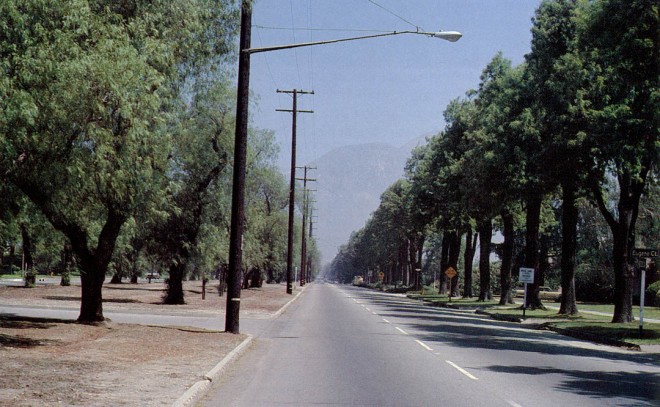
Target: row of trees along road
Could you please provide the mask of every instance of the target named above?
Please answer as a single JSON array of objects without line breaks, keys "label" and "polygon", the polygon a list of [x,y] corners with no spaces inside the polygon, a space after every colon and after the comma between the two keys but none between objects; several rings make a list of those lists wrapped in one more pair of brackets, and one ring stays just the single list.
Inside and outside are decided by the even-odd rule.
[{"label": "row of trees along road", "polygon": [[[548,259],[560,258],[561,314],[577,314],[575,282],[576,258],[595,269],[609,268],[613,280],[614,322],[632,321],[634,267],[630,252],[635,245],[652,247],[658,243],[657,188],[659,90],[658,85],[658,4],[650,0],[550,0],[541,2],[533,20],[531,51],[520,66],[514,66],[499,53],[484,69],[478,89],[467,92],[466,97],[452,101],[445,111],[446,129],[413,152],[406,169],[406,177],[393,185],[381,196],[381,204],[361,231],[355,233],[330,266],[340,276],[369,269],[385,271],[385,281],[406,280],[419,288],[419,271],[429,270],[439,260],[439,269],[457,268],[463,235],[465,239],[464,259],[465,275],[463,296],[472,297],[472,260],[476,246],[476,231],[479,237],[479,299],[484,300],[491,296],[490,254],[494,251],[500,256],[500,303],[510,301],[513,266],[523,266],[537,269],[527,307],[543,307],[538,292],[551,265]],[[494,226],[503,236],[503,243],[493,247],[491,240]],[[604,243],[609,244],[609,254],[603,255]],[[635,234],[637,223],[644,222],[644,227]],[[459,294],[454,280],[453,295]],[[602,216],[593,216],[596,207]],[[590,288],[597,291],[598,280]],[[427,262],[422,264],[424,250]]]},{"label": "row of trees along road", "polygon": [[[183,280],[191,271],[201,276],[222,270],[227,261],[235,99],[232,76],[239,11],[234,1],[193,1],[181,2],[135,0],[118,2],[103,0],[8,0],[0,3],[0,230],[3,245],[21,245],[29,265],[51,272],[57,266],[66,271],[75,262],[81,273],[82,295],[79,322],[103,321],[101,288],[107,274],[131,275],[134,282],[145,267],[168,270],[169,282],[166,303],[184,303]],[[253,283],[260,283],[262,273],[272,280],[280,279],[286,251],[286,223],[287,188],[275,165],[277,150],[270,131],[250,129],[247,219],[244,245],[245,269]]]}]

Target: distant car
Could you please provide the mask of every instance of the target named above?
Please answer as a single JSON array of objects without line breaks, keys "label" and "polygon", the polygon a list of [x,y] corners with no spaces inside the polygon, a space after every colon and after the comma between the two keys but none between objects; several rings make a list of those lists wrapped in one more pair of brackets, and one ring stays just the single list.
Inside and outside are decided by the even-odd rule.
[{"label": "distant car", "polygon": [[364,282],[364,280],[362,276],[355,276],[352,283],[355,286],[359,286],[363,284]]},{"label": "distant car", "polygon": [[[561,290],[553,290],[549,287],[545,286],[540,286],[539,297],[542,300],[548,300],[557,302],[561,302]],[[516,297],[524,297],[524,287],[516,287],[515,293]]]},{"label": "distant car", "polygon": [[159,272],[149,272],[148,274],[147,272],[146,278],[150,280],[153,279],[160,279],[161,277]]}]

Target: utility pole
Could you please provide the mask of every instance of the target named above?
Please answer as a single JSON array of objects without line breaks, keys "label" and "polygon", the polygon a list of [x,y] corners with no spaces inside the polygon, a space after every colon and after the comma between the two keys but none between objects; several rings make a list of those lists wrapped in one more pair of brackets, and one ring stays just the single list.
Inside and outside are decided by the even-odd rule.
[{"label": "utility pole", "polygon": [[238,71],[237,98],[235,136],[234,163],[232,190],[232,201],[229,258],[229,269],[227,279],[227,303],[226,308],[225,331],[235,334],[239,334],[239,320],[242,267],[242,240],[244,225],[245,180],[246,164],[249,92],[250,54],[245,51],[251,48],[251,25],[252,3],[248,0],[243,0],[241,10],[240,48]]},{"label": "utility pole", "polygon": [[[310,241],[313,237],[313,225],[315,216],[313,215],[314,205],[313,205],[317,200],[308,200],[309,210],[309,235]],[[307,282],[311,281],[312,277],[312,256],[309,256],[307,266]],[[309,192],[316,192],[316,190],[309,190]]]},{"label": "utility pole", "polygon": [[281,109],[276,109],[276,111],[288,112],[292,112],[292,140],[291,163],[290,185],[289,198],[288,240],[287,263],[287,287],[286,292],[293,295],[293,286],[292,282],[293,272],[292,268],[293,256],[294,211],[295,195],[295,189],[296,151],[296,135],[297,113],[314,113],[310,110],[297,110],[297,94],[314,94],[314,91],[292,90],[279,90],[278,88],[277,93],[285,93],[293,95],[293,106],[291,110]]},{"label": "utility pole", "polygon": [[316,169],[316,167],[310,167],[306,166],[297,168],[304,168],[304,178],[295,178],[303,181],[303,198],[302,221],[301,246],[301,262],[300,285],[304,286],[307,280],[306,275],[306,269],[307,264],[306,259],[306,221],[308,204],[307,185],[307,181],[316,181],[316,179],[307,178],[307,173],[308,169]]}]

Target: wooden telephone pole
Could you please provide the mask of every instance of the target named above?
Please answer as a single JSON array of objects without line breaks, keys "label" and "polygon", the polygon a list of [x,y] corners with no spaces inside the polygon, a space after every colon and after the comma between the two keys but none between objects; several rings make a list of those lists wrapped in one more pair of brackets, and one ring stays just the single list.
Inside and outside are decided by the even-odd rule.
[{"label": "wooden telephone pole", "polygon": [[287,257],[287,285],[286,292],[293,295],[293,285],[292,280],[293,274],[292,270],[293,256],[294,213],[295,193],[295,183],[296,179],[295,175],[296,165],[296,135],[297,113],[314,113],[310,110],[297,110],[297,94],[314,94],[314,91],[292,90],[279,90],[278,88],[277,93],[285,93],[293,95],[293,105],[292,109],[276,109],[276,111],[287,112],[292,112],[292,140],[291,163],[289,202],[288,236]]},{"label": "wooden telephone pole", "polygon": [[304,178],[295,178],[303,181],[303,198],[302,221],[301,246],[300,285],[303,286],[305,285],[307,279],[306,242],[306,221],[308,209],[308,198],[307,181],[316,181],[316,179],[311,178],[307,178],[307,173],[308,169],[316,169],[316,167],[310,167],[306,166],[297,168],[304,168]]}]

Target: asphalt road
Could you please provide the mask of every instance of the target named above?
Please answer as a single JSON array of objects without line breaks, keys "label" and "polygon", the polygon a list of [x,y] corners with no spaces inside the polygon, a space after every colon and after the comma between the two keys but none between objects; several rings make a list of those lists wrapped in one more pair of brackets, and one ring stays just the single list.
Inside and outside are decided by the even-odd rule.
[{"label": "asphalt road", "polygon": [[326,284],[313,284],[308,286],[299,299],[279,318],[262,323],[258,332],[250,332],[249,326],[241,330],[255,335],[253,348],[234,365],[200,404],[207,406],[447,406],[660,406],[660,355],[635,352],[579,341],[550,332],[525,329],[516,324],[494,321],[471,313],[431,308],[401,297],[351,287]]}]

